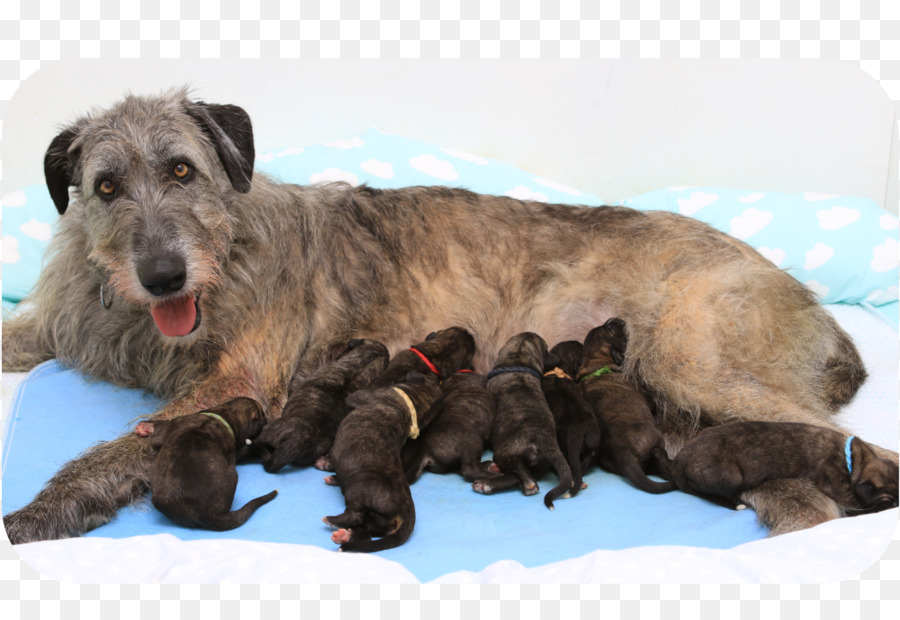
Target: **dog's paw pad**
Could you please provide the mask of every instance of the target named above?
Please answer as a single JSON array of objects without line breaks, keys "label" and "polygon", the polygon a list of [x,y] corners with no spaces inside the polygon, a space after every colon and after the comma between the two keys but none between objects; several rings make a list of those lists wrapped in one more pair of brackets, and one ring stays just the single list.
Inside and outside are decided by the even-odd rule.
[{"label": "dog's paw pad", "polygon": [[494,491],[490,484],[482,480],[476,480],[472,485],[473,491],[484,494],[490,494]]},{"label": "dog's paw pad", "polygon": [[331,462],[329,458],[324,456],[321,456],[315,461],[314,466],[316,468],[323,471],[331,471]]},{"label": "dog's paw pad", "polygon": [[152,423],[148,422],[139,422],[135,428],[134,433],[141,437],[147,437],[153,434],[154,430]]},{"label": "dog's paw pad", "polygon": [[539,487],[537,483],[532,482],[527,484],[523,488],[523,494],[528,495],[528,496],[537,494],[539,490]]},{"label": "dog's paw pad", "polygon": [[343,544],[349,541],[351,536],[351,530],[349,529],[341,528],[332,533],[331,538],[332,541],[337,544]]},{"label": "dog's paw pad", "polygon": [[588,483],[584,482],[583,482],[581,486],[582,491],[583,490],[589,487]]},{"label": "dog's paw pad", "polygon": [[735,510],[744,510],[748,507],[744,504],[738,504],[735,508]]},{"label": "dog's paw pad", "polygon": [[499,474],[503,472],[501,470],[499,467],[495,462],[491,462],[487,467],[488,471]]}]

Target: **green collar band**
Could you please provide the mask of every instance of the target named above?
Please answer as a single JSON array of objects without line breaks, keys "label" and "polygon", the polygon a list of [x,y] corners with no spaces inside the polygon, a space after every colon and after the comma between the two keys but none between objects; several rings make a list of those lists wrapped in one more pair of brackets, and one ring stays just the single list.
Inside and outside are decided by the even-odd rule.
[{"label": "green collar band", "polygon": [[234,440],[235,436],[233,429],[226,420],[219,415],[215,413],[207,411],[199,412],[199,414],[215,418],[219,421],[224,425],[231,435]]},{"label": "green collar band", "polygon": [[591,373],[584,376],[579,380],[579,384],[590,378],[597,377],[615,372],[619,372],[612,369],[607,366],[605,366],[598,369]]}]

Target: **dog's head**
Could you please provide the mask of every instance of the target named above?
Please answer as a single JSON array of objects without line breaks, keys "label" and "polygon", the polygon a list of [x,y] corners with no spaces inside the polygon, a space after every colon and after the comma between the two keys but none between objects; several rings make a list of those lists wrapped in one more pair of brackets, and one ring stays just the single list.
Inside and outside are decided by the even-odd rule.
[{"label": "dog's head", "polygon": [[104,304],[116,299],[148,307],[160,333],[177,339],[194,333],[202,325],[201,294],[218,280],[218,265],[228,252],[232,233],[227,208],[230,196],[250,191],[254,157],[252,129],[248,115],[240,107],[189,101],[185,90],[175,90],[158,97],[129,96],[111,109],[81,118],[60,132],[52,141],[45,155],[44,166],[47,186],[58,211],[66,216],[66,225],[83,227],[88,247],[88,257],[105,281]]},{"label": "dog's head", "polygon": [[265,415],[261,406],[256,400],[246,397],[235,397],[209,410],[225,419],[231,426],[239,446],[244,445],[245,439],[254,439],[260,434],[266,422]]},{"label": "dog's head", "polygon": [[559,368],[571,377],[574,377],[580,368],[582,362],[583,344],[577,341],[565,341],[559,343],[553,347],[545,358],[545,372],[552,370],[554,368]]},{"label": "dog's head", "polygon": [[584,342],[582,356],[585,364],[589,359],[592,365],[607,363],[611,363],[620,367],[624,362],[627,345],[626,323],[620,318],[611,318],[602,325],[594,328],[588,334]]},{"label": "dog's head", "polygon": [[853,440],[851,447],[853,460],[855,466],[851,476],[851,484],[864,509],[869,512],[875,512],[898,507],[898,463],[891,460],[879,457],[873,448],[865,442],[857,438]]},{"label": "dog's head", "polygon": [[544,360],[548,353],[547,343],[541,336],[532,332],[523,332],[510,338],[499,351],[494,367],[513,366],[522,366],[534,369],[535,371],[542,372],[544,367]]},{"label": "dog's head", "polygon": [[425,340],[414,345],[414,347],[426,356],[439,370],[443,378],[448,377],[462,367],[471,367],[476,348],[474,337],[464,327],[454,326],[427,335]]}]

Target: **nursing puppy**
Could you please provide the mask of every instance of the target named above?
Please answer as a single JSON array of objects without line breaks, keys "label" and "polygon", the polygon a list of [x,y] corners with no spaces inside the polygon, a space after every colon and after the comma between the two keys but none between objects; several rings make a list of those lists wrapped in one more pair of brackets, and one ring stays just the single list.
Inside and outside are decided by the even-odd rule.
[{"label": "nursing puppy", "polygon": [[625,359],[627,340],[624,321],[614,317],[589,332],[584,343],[582,366],[576,376],[586,400],[594,409],[600,429],[600,440],[597,462],[601,468],[625,477],[641,490],[651,493],[662,493],[676,489],[673,482],[656,482],[647,477],[644,468],[648,466],[668,480],[670,461],[665,449],[663,436],[655,425],[649,401],[620,371]]},{"label": "nursing puppy", "polygon": [[329,452],[339,425],[350,409],[344,399],[353,392],[366,387],[383,372],[388,362],[389,355],[386,346],[374,340],[356,339],[348,343],[348,349],[333,362],[322,367],[304,379],[292,390],[281,416],[267,425],[251,446],[251,451],[262,460],[265,470],[270,473],[275,473],[289,463],[301,466],[310,466]]},{"label": "nursing puppy", "polygon": [[572,489],[572,473],[556,441],[556,431],[554,422],[541,388],[543,361],[548,352],[546,342],[537,334],[525,332],[512,337],[501,349],[493,370],[488,374],[487,387],[497,398],[497,409],[490,440],[494,452],[493,461],[503,475],[491,479],[479,478],[472,485],[476,492],[490,494],[519,484],[524,495],[535,495],[539,489],[536,479],[552,467],[559,478],[559,484],[545,495],[544,504],[553,510],[553,500]]},{"label": "nursing puppy", "polygon": [[387,387],[404,380],[409,372],[414,371],[423,374],[431,373],[441,381],[461,368],[471,366],[476,347],[474,338],[465,328],[455,326],[429,334],[425,340],[395,354],[382,374],[372,383],[372,387]]},{"label": "nursing puppy", "polygon": [[871,445],[857,437],[849,437],[838,431],[800,423],[738,422],[704,430],[681,450],[672,462],[672,479],[682,490],[733,509],[740,506],[742,493],[770,480],[804,478],[809,480],[839,505],[845,513],[877,512],[898,506],[898,466],[896,462],[879,457]]},{"label": "nursing puppy", "polygon": [[586,486],[583,481],[583,474],[593,461],[599,447],[600,437],[600,430],[593,408],[585,399],[574,378],[582,362],[583,345],[576,341],[564,341],[554,346],[545,362],[544,375],[542,382],[542,389],[556,424],[557,442],[571,469],[574,481],[571,493],[573,496]]},{"label": "nursing puppy", "polygon": [[232,511],[231,506],[234,499],[238,476],[235,466],[239,456],[246,452],[246,441],[259,433],[264,423],[264,413],[253,399],[238,397],[206,412],[191,414],[170,420],[147,421],[139,423],[135,429],[135,434],[141,437],[148,437],[152,447],[158,450],[149,475],[153,505],[175,523],[188,527],[199,527],[219,531],[231,530],[245,523],[256,509],[272,500],[277,494],[277,490],[247,502],[242,508]]},{"label": "nursing puppy", "polygon": [[400,457],[401,448],[408,437],[417,437],[419,426],[426,426],[428,412],[441,393],[437,377],[432,374],[424,376],[411,371],[406,380],[389,387],[358,391],[348,397],[347,403],[354,408],[340,424],[331,452],[331,462],[337,474],[325,479],[331,484],[340,484],[347,508],[341,515],[323,517],[323,522],[337,529],[332,535],[332,541],[341,544],[340,551],[374,552],[396,547],[408,541],[415,524],[415,509]]},{"label": "nursing puppy", "polygon": [[412,484],[425,469],[437,473],[459,472],[466,480],[473,481],[477,478],[496,476],[481,466],[481,457],[489,440],[496,410],[495,396],[485,387],[486,376],[469,370],[461,370],[446,379],[442,384],[442,397],[434,406],[434,418],[418,439],[407,441],[403,448],[402,457],[406,479]]}]

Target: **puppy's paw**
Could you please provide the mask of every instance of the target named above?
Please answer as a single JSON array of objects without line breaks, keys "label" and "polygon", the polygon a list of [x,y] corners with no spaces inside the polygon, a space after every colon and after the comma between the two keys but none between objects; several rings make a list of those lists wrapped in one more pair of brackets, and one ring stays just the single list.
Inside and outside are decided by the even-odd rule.
[{"label": "puppy's paw", "polygon": [[323,471],[334,471],[332,465],[331,460],[326,454],[325,456],[321,456],[315,461],[314,466],[316,468]]},{"label": "puppy's paw", "polygon": [[334,486],[340,486],[336,475],[325,476],[324,481],[327,485]]},{"label": "puppy's paw", "polygon": [[493,488],[489,482],[485,480],[475,480],[472,485],[473,491],[483,494],[493,494]]},{"label": "puppy's paw", "polygon": [[494,462],[493,461],[487,466],[487,470],[492,473],[499,474],[503,473],[502,472],[498,465]]},{"label": "puppy's paw", "polygon": [[144,421],[137,424],[134,431],[135,434],[141,437],[147,437],[153,434],[154,428],[153,423]]},{"label": "puppy's paw", "polygon": [[523,484],[522,491],[524,495],[529,496],[537,494],[539,491],[539,487],[537,483],[533,482]]},{"label": "puppy's paw", "polygon": [[331,536],[331,540],[337,544],[343,544],[350,541],[351,535],[352,533],[350,529],[342,528],[333,532]]}]

